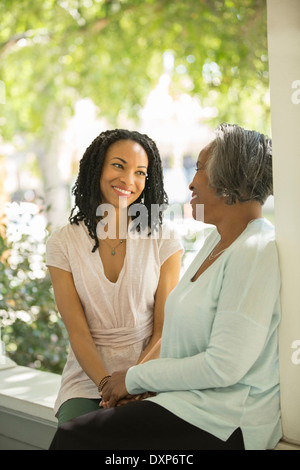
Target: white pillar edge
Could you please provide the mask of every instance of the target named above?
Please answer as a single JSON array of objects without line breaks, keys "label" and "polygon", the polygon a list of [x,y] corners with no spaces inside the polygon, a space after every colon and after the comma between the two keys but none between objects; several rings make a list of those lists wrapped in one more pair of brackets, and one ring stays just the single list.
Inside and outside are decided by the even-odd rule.
[{"label": "white pillar edge", "polygon": [[288,442],[300,444],[300,217],[298,203],[300,199],[300,0],[267,0],[269,65],[270,77],[271,118],[272,128],[274,191],[275,226],[282,278],[281,296],[282,316],[279,335],[280,353],[281,401],[283,432],[283,439]]}]

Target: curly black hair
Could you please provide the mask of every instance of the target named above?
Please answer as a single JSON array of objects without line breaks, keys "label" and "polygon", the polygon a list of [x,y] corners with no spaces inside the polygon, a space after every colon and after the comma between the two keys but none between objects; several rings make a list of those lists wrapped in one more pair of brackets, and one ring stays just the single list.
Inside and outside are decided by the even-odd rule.
[{"label": "curly black hair", "polygon": [[[157,204],[161,207],[165,207],[168,203],[168,198],[163,186],[163,173],[161,159],[159,151],[154,141],[145,134],[142,134],[136,131],[131,131],[123,129],[116,129],[103,132],[95,138],[86,150],[80,162],[78,176],[72,191],[75,197],[75,203],[69,218],[69,223],[78,225],[81,220],[87,227],[90,237],[96,242],[91,252],[95,252],[99,246],[99,241],[97,235],[97,225],[98,221],[96,215],[97,209],[101,201],[100,179],[105,158],[108,148],[114,143],[121,140],[130,140],[136,142],[142,146],[146,153],[148,158],[148,168],[146,182],[144,192],[144,203],[148,212],[148,227],[152,230],[157,230],[162,223],[162,212],[160,212],[157,222],[151,220],[151,204]],[[136,204],[141,203],[142,195],[133,203]],[[140,230],[142,227],[137,226],[135,230]],[[138,215],[130,217],[134,220]]]}]

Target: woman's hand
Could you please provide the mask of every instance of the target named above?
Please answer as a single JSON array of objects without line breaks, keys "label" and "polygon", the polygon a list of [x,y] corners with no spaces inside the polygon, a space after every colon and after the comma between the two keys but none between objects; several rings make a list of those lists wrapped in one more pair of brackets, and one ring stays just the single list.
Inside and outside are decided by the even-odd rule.
[{"label": "woman's hand", "polygon": [[[128,395],[124,398],[118,401],[117,406],[116,404],[117,407],[125,405],[130,402],[139,401],[141,401],[149,397],[154,396],[157,394],[153,392],[143,392],[145,393],[134,395]],[[101,405],[104,408],[108,408],[108,402],[102,402]]]},{"label": "woman's hand", "polygon": [[155,395],[155,393],[149,392],[145,392],[140,394],[134,395],[128,394],[125,383],[125,379],[127,370],[114,372],[103,388],[102,393],[102,398],[101,405],[103,408],[107,408],[124,405],[132,401],[138,401]]},{"label": "woman's hand", "polygon": [[[132,395],[128,394],[127,396],[119,400],[115,406],[117,407],[125,405],[130,402],[133,401],[135,401],[139,399],[140,395]],[[109,408],[109,401],[103,401],[102,399],[101,406],[104,408]]]},{"label": "woman's hand", "polygon": [[[143,392],[145,393],[134,395],[128,395],[124,398],[118,401],[118,404],[117,402],[116,407],[119,407],[128,404],[129,402],[140,401],[141,401],[149,397],[155,396],[157,394],[154,392]],[[102,400],[99,405],[105,409],[110,407],[109,405],[109,401],[104,401]]]},{"label": "woman's hand", "polygon": [[129,395],[125,384],[125,379],[127,370],[123,370],[125,371],[120,371],[114,372],[103,388],[102,393],[102,405],[104,408],[108,408],[112,407],[117,406],[118,402],[123,399]]}]

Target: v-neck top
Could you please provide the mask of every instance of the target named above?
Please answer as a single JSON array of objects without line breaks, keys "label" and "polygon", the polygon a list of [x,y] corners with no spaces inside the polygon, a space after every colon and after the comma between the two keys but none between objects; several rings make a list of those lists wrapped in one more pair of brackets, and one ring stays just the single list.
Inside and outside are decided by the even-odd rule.
[{"label": "v-neck top", "polygon": [[[105,275],[99,249],[92,254],[93,242],[84,223],[80,221],[79,225],[69,224],[52,233],[47,242],[46,253],[46,264],[72,273],[75,286],[85,313],[92,336],[109,373],[115,370],[125,369],[135,364],[149,341],[153,331],[153,319],[154,299],[159,280],[161,266],[169,256],[182,249],[181,241],[170,230],[163,232],[160,237],[134,237],[129,235],[126,241],[126,253],[122,269],[116,282],[111,282]],[[55,406],[55,413],[63,402],[70,398],[76,397],[99,398],[96,386],[83,371],[77,361],[71,346],[62,376],[62,384]]]},{"label": "v-neck top", "polygon": [[192,278],[219,240],[219,235],[216,229],[211,231],[200,250],[178,284],[168,297],[165,307],[165,320],[161,348],[161,358],[130,368],[126,376],[126,386],[129,393],[140,393],[146,390],[160,393],[149,399],[159,404],[186,421],[212,434],[225,441],[237,427],[242,429],[246,449],[273,449],[281,437],[279,385],[278,332],[280,318],[280,274],[274,228],[266,219],[257,219],[250,223],[241,235],[193,282]]}]

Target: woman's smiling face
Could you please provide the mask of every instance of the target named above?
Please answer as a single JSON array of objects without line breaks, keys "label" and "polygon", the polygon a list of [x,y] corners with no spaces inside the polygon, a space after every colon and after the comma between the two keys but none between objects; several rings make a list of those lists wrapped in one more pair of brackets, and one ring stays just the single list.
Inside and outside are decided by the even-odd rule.
[{"label": "woman's smiling face", "polygon": [[122,202],[122,206],[128,206],[137,200],[145,188],[148,165],[148,157],[146,152],[140,144],[131,140],[119,140],[112,144],[107,151],[100,179],[100,189],[102,197],[101,203],[110,203],[115,207],[120,207],[120,197]]}]

